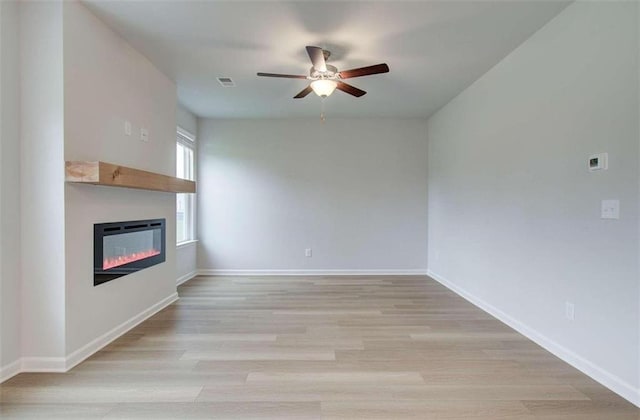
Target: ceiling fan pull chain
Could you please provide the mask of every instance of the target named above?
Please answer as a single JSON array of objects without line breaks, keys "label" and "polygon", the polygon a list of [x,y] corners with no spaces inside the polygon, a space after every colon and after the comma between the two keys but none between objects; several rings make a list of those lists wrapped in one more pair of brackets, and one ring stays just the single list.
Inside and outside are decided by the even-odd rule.
[{"label": "ceiling fan pull chain", "polygon": [[321,97],[321,111],[320,118],[322,123],[324,123],[326,121],[325,114],[325,97]]}]

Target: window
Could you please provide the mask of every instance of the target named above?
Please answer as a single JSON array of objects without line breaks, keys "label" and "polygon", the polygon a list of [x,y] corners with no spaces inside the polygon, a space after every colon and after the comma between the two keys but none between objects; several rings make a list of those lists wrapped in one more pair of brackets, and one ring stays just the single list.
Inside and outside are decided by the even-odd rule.
[{"label": "window", "polygon": [[[176,240],[178,244],[196,239],[195,238],[195,194],[182,193],[177,195],[176,200],[177,200],[176,229]],[[176,177],[195,181],[194,161],[195,163],[195,136],[178,127],[177,134],[176,153]]]}]

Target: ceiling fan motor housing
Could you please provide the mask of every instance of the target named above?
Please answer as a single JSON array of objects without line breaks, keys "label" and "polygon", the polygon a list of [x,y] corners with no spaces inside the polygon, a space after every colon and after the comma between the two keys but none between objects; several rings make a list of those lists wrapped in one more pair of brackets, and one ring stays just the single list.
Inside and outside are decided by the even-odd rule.
[{"label": "ceiling fan motor housing", "polygon": [[326,64],[327,72],[322,72],[318,71],[312,66],[309,71],[310,75],[310,79],[314,80],[319,79],[338,79],[338,71],[336,67],[328,64]]}]

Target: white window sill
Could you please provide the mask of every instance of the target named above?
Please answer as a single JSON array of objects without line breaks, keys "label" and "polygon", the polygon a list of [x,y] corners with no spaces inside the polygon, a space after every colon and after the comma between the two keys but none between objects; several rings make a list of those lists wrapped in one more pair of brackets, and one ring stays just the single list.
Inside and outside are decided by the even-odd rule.
[{"label": "white window sill", "polygon": [[194,245],[199,241],[196,239],[194,240],[190,240],[178,243],[176,246],[176,249],[184,248],[185,247]]}]

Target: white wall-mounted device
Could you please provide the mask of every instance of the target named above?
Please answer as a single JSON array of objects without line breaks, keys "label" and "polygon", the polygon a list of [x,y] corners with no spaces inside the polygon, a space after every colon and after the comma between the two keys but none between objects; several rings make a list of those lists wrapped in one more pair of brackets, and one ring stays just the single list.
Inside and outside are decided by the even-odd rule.
[{"label": "white wall-mounted device", "polygon": [[588,163],[588,170],[591,172],[602,170],[608,170],[608,153],[600,153],[589,156]]},{"label": "white wall-mounted device", "polygon": [[620,204],[619,200],[602,200],[601,205],[601,219],[620,219]]},{"label": "white wall-mounted device", "polygon": [[144,128],[141,128],[140,135],[140,139],[144,142],[148,142],[149,140],[149,133],[148,129]]}]

